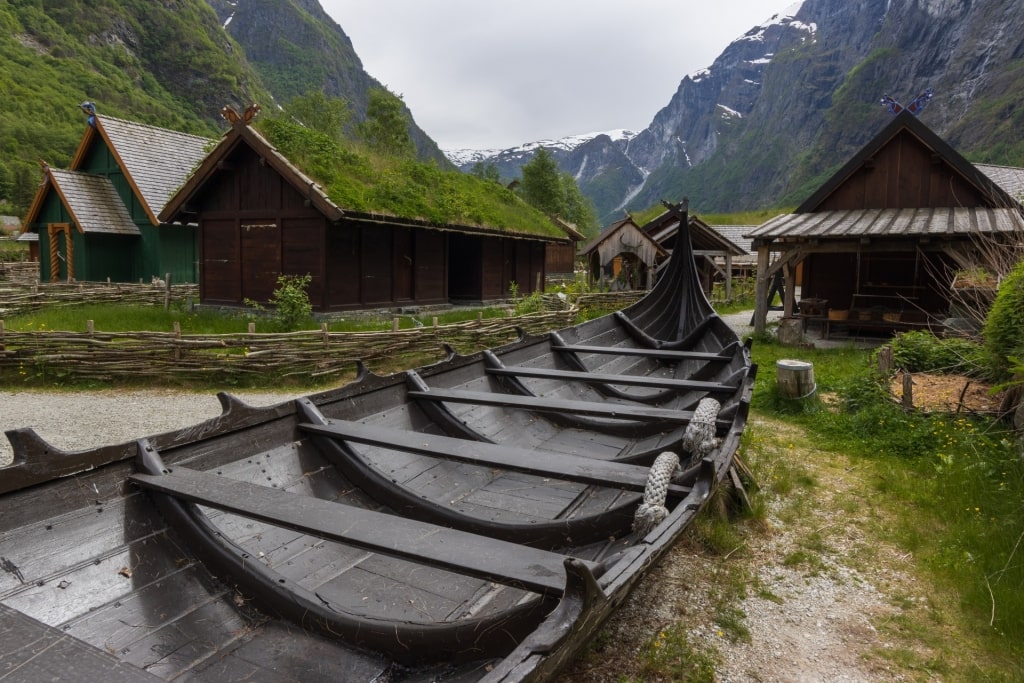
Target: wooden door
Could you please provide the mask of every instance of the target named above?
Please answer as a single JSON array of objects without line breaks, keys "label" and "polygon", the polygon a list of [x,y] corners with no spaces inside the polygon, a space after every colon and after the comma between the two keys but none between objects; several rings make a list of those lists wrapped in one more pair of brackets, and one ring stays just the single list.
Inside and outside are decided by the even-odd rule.
[{"label": "wooden door", "polygon": [[48,224],[48,230],[50,253],[50,282],[57,282],[63,280],[71,282],[74,278],[74,262],[73,237],[70,224],[65,223]]},{"label": "wooden door", "polygon": [[247,220],[240,223],[242,289],[243,299],[249,299],[258,302],[268,302],[277,286],[277,280],[281,273],[281,237],[279,225],[273,218],[266,220]]}]

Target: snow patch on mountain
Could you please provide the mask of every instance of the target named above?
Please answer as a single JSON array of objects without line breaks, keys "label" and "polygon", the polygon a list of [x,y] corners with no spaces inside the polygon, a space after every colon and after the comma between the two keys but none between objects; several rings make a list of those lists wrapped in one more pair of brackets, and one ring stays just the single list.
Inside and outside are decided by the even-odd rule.
[{"label": "snow patch on mountain", "polygon": [[492,149],[476,150],[468,149],[442,150],[449,160],[460,167],[500,155],[508,157],[532,154],[541,148],[554,149],[570,151],[599,136],[606,135],[614,141],[629,141],[639,133],[625,129],[614,129],[609,131],[594,132],[588,133],[526,143],[517,147],[502,149]]}]

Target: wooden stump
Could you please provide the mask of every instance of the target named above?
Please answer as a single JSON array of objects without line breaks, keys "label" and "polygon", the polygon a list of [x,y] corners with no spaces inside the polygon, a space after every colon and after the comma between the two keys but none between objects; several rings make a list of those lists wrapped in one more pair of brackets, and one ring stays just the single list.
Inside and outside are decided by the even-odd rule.
[{"label": "wooden stump", "polygon": [[780,393],[783,397],[794,399],[804,398],[813,394],[816,388],[812,364],[804,361],[788,359],[781,359],[776,362],[777,374],[777,382]]}]

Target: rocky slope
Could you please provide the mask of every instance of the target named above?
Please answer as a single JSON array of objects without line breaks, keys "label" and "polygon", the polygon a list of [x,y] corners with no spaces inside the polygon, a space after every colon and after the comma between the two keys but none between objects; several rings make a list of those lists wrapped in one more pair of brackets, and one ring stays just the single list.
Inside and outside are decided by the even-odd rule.
[{"label": "rocky slope", "polygon": [[[968,157],[1009,164],[1024,164],[1024,110],[1014,95],[1024,83],[1024,16],[1015,0],[977,0],[967,3],[948,0],[808,0],[796,3],[731,43],[707,69],[684,77],[674,95],[646,129],[626,141],[592,139],[572,149],[556,152],[561,168],[577,177],[582,191],[593,199],[605,223],[620,216],[623,208],[644,209],[665,198],[690,196],[696,210],[729,211],[797,203],[884,125],[889,115],[878,101],[888,93],[906,103],[925,87],[933,87],[936,95],[922,115],[924,121]],[[515,175],[515,165],[527,162],[530,154],[490,156],[508,178]]]},{"label": "rocky slope", "polygon": [[[344,99],[350,104],[354,122],[364,120],[370,89],[384,87],[366,72],[349,38],[342,29],[323,9],[318,0],[207,0],[216,12],[227,32],[244,49],[245,55],[279,104],[311,90],[321,90],[328,96]],[[450,163],[434,142],[414,121],[412,113],[407,110],[411,123],[410,132],[421,159],[433,159],[444,165]]]}]

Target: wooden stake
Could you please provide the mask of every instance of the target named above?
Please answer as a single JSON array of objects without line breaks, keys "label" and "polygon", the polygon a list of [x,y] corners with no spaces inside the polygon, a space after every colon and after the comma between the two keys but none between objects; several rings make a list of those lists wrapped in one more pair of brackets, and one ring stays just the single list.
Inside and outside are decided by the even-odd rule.
[{"label": "wooden stake", "polygon": [[913,399],[913,381],[911,373],[904,373],[902,380],[902,406],[907,410],[913,410],[914,406]]}]

